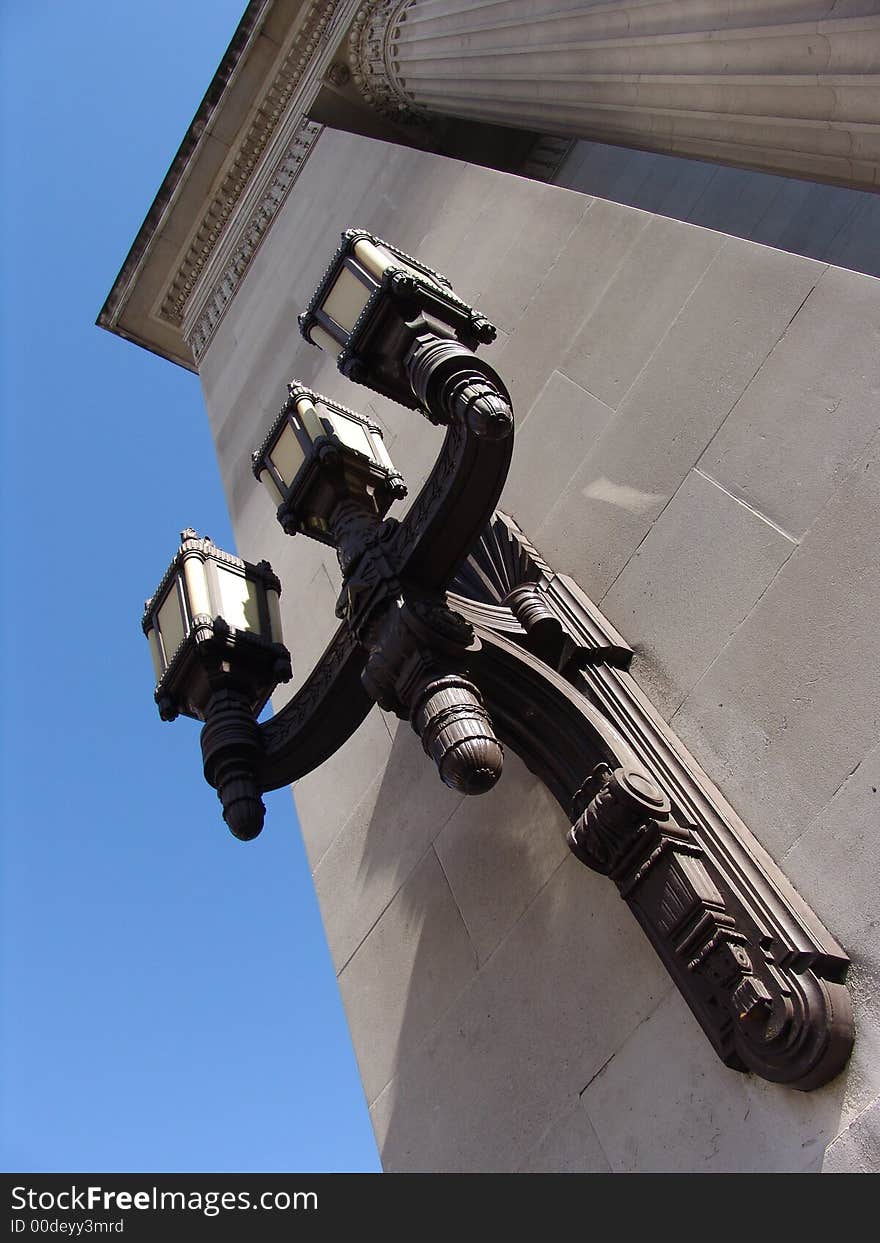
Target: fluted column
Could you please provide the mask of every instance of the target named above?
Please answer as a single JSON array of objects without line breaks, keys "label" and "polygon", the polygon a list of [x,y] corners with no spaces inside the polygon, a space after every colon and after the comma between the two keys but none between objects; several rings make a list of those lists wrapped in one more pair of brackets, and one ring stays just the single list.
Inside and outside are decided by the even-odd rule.
[{"label": "fluted column", "polygon": [[595,140],[866,188],[880,188],[880,0],[428,0],[368,0],[357,13],[349,39],[354,78],[368,102],[384,112],[437,114]]}]

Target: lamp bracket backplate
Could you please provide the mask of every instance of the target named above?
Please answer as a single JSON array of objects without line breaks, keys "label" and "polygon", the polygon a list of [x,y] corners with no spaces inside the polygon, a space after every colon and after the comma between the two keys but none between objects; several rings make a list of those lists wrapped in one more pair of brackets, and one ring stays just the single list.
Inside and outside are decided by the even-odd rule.
[{"label": "lamp bracket backplate", "polygon": [[799,895],[642,691],[629,671],[632,649],[571,578],[553,571],[512,519],[497,511],[450,586],[449,603],[472,624],[481,643],[470,665],[500,737],[542,779],[573,821],[568,846],[583,864],[609,877],[639,922],[717,1052],[727,1066],[805,1090],[821,1086],[843,1069],[854,1038],[849,994],[844,982],[850,960]]}]

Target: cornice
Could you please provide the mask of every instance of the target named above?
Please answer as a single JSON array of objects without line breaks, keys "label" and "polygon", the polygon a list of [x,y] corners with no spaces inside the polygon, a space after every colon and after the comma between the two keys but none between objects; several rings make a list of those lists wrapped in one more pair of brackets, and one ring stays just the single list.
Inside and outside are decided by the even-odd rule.
[{"label": "cornice", "polygon": [[[275,0],[250,0],[217,71],[173,160],[96,321],[97,325],[105,328],[161,354],[166,352],[127,329],[121,322],[132,292],[203,143],[237,73]],[[183,358],[172,359],[187,365]]]},{"label": "cornice", "polygon": [[187,305],[196,283],[226,226],[235,213],[276,130],[288,113],[288,108],[313,59],[323,48],[327,31],[340,8],[346,7],[346,0],[313,0],[305,10],[299,27],[292,35],[263,96],[256,107],[251,122],[228,162],[221,179],[199,223],[194,229],[180,265],[161,302],[158,313],[165,320],[178,326],[182,324]]},{"label": "cornice", "polygon": [[[251,0],[220,66],[176,156],[97,320],[99,325],[194,370],[261,241],[302,168],[321,129],[306,116],[359,5],[359,0]],[[272,47],[279,49],[265,70],[261,67]],[[202,179],[207,183],[203,195],[194,190]]]},{"label": "cornice", "polygon": [[279,162],[270,169],[268,178],[260,179],[260,192],[253,210],[237,213],[224,232],[215,238],[202,264],[204,279],[196,278],[187,293],[180,327],[197,364],[211,341],[236,291],[273,220],[296,181],[323,127],[304,116],[294,118],[293,133]]}]

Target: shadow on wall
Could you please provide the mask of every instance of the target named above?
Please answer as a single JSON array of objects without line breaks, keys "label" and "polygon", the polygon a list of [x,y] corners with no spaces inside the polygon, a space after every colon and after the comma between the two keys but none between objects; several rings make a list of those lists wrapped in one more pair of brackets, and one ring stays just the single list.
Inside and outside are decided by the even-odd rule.
[{"label": "shadow on wall", "polygon": [[[290,307],[303,305],[341,228],[357,224],[386,237],[450,274],[458,291],[502,324],[493,352],[516,401],[520,429],[507,510],[520,517],[542,552],[600,599],[654,526],[654,515],[583,493],[598,478],[651,497],[677,495],[726,421],[725,455],[743,456],[745,478],[782,495],[793,516],[773,514],[811,554],[761,597],[771,615],[728,674],[734,693],[748,676],[766,690],[768,718],[780,715],[780,669],[799,688],[805,668],[823,675],[794,752],[791,729],[774,741],[772,780],[764,779],[759,815],[751,816],[751,773],[724,739],[685,738],[849,951],[871,940],[876,901],[853,907],[852,891],[866,894],[877,868],[857,853],[872,848],[853,814],[822,844],[826,816],[815,824],[819,872],[835,857],[838,877],[811,879],[784,856],[864,754],[873,696],[868,561],[877,548],[851,553],[872,502],[868,485],[878,472],[857,460],[868,434],[868,320],[874,283],[792,257],[560,190],[394,148],[371,154],[371,142],[325,130],[310,159],[310,198],[292,196],[270,232],[203,362],[203,380],[223,456],[243,472],[290,374],[382,420],[412,495],[436,455],[440,434],[415,415],[345,383],[331,360],[297,341]],[[373,713],[340,754],[301,784],[302,817],[321,905],[386,1169],[816,1170],[836,1131],[871,1106],[879,1033],[867,1007],[868,976],[857,957],[856,996],[864,1019],[847,1079],[807,1096],[746,1078],[720,1065],[614,888],[564,852],[565,818],[513,755],[497,790],[467,803],[442,786],[409,726]],[[279,534],[263,547],[266,519],[250,508],[235,516],[241,549],[269,556],[291,590],[283,597],[286,633],[309,645],[315,615],[330,617],[339,571]],[[703,477],[689,484],[715,502],[716,529],[726,530],[730,505],[751,521],[763,500],[749,491],[750,511]],[[643,625],[620,625],[629,641],[644,642],[656,631],[650,607]],[[642,552],[680,551],[679,527]],[[634,565],[629,601],[643,600],[647,571]],[[750,733],[764,724],[762,701],[743,706]],[[823,401],[832,375],[839,379],[832,420]],[[680,521],[706,531],[706,505]],[[845,507],[828,500],[852,476]],[[693,667],[694,630],[682,640]],[[706,556],[717,561],[721,539],[712,538]],[[707,468],[738,491],[714,460]],[[782,818],[792,833],[769,839]],[[803,387],[824,397],[813,409]],[[311,667],[296,640],[296,664]]]},{"label": "shadow on wall", "polygon": [[328,934],[339,950],[339,927],[351,947],[338,977],[386,1171],[819,1171],[827,1145],[845,1122],[845,1077],[819,1092],[803,1094],[730,1071],[718,1061],[614,887],[569,857],[563,841],[568,821],[543,787],[508,750],[503,780],[489,795],[467,800],[444,789],[407,723],[390,722],[395,741],[363,832],[355,812],[334,845],[354,854],[351,892],[331,896],[319,883]]},{"label": "shadow on wall", "polygon": [[642,151],[583,140],[576,142],[554,179],[554,184],[871,275],[880,277],[880,198],[876,193],[823,184],[756,171],[726,167],[692,159]]}]

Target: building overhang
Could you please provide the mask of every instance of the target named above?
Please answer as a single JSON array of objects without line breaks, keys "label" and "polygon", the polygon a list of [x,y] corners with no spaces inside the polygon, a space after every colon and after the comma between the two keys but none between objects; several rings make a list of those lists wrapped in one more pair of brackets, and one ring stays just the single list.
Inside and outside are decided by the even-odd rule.
[{"label": "building overhang", "polygon": [[322,126],[308,117],[312,105],[358,6],[358,0],[250,0],[227,50],[153,202],[96,321],[98,325],[192,371],[280,205],[296,179]]}]

